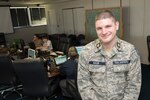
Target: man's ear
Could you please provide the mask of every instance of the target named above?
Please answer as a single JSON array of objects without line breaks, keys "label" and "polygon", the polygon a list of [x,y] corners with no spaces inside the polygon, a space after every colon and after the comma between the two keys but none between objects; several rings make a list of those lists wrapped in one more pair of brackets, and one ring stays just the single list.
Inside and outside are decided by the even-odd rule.
[{"label": "man's ear", "polygon": [[115,24],[116,24],[116,30],[119,30],[119,22],[117,20]]}]

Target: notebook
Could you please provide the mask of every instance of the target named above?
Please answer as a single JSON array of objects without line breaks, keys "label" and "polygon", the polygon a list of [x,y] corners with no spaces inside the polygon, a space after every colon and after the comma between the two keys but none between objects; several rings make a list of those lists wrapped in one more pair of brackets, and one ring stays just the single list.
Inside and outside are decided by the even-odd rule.
[{"label": "notebook", "polygon": [[58,56],[54,58],[54,59],[56,65],[60,65],[64,63],[67,59],[66,55],[60,55],[62,56]]},{"label": "notebook", "polygon": [[36,51],[33,49],[28,49],[28,58],[34,58],[32,59],[36,58]]}]

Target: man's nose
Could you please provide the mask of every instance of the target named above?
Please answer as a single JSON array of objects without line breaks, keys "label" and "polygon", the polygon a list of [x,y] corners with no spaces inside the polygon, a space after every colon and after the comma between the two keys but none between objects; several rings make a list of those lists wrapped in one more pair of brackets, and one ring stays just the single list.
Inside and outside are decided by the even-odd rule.
[{"label": "man's nose", "polygon": [[102,34],[106,34],[106,29],[104,27],[102,30]]}]

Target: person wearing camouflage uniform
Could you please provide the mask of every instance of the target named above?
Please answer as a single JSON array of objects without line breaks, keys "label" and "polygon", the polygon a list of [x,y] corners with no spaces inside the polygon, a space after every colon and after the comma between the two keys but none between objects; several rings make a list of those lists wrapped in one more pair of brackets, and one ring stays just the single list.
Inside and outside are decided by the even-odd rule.
[{"label": "person wearing camouflage uniform", "polygon": [[110,11],[104,11],[97,15],[95,23],[96,29],[97,34],[99,38],[86,45],[81,52],[79,57],[78,68],[78,74],[77,79],[78,89],[80,94],[82,98],[82,100],[138,100],[139,95],[141,86],[141,66],[140,57],[137,52],[134,46],[131,44],[123,40],[119,39],[116,35],[119,25],[118,21],[116,21],[114,17]]}]

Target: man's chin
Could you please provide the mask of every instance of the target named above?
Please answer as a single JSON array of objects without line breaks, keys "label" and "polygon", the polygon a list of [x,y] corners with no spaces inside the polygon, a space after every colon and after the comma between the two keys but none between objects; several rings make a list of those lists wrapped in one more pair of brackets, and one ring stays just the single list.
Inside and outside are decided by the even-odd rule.
[{"label": "man's chin", "polygon": [[110,40],[106,39],[101,39],[102,44],[107,44],[111,41]]}]

